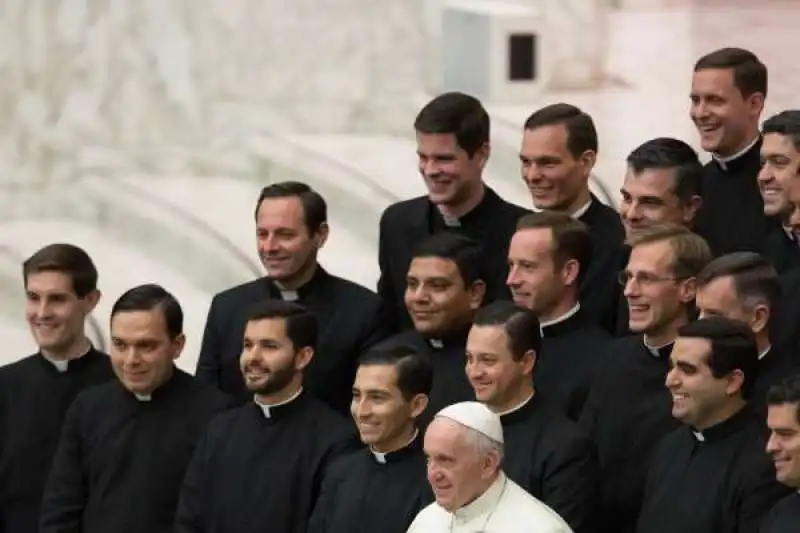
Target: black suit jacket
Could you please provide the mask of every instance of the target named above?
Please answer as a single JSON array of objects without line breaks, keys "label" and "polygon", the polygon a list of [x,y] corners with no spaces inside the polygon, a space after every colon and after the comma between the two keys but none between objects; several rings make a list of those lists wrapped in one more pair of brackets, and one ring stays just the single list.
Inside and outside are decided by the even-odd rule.
[{"label": "black suit jacket", "polygon": [[487,187],[483,200],[469,213],[460,219],[464,225],[460,228],[444,228],[439,212],[425,195],[393,204],[385,210],[380,220],[379,263],[381,274],[378,284],[378,292],[401,330],[409,329],[412,325],[404,304],[407,273],[415,246],[427,237],[443,229],[460,233],[479,242],[483,247],[481,275],[487,287],[485,303],[498,299],[511,297],[506,285],[508,249],[518,220],[530,211],[505,201],[491,189]]},{"label": "black suit jacket", "polygon": [[[316,352],[304,375],[304,386],[314,395],[336,410],[349,414],[353,383],[359,355],[392,333],[379,296],[359,284],[329,274],[319,265],[313,278],[298,290],[298,303],[316,313],[319,324],[319,338]],[[239,364],[248,309],[255,303],[264,299],[281,298],[280,290],[268,278],[261,278],[221,292],[214,297],[209,311],[196,373],[199,379],[243,400],[249,399],[240,370]]]}]

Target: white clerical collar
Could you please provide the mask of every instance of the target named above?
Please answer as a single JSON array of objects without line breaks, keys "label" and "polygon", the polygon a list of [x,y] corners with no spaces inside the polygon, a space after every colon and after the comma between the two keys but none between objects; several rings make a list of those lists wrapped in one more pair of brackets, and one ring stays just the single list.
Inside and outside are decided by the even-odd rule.
[{"label": "white clerical collar", "polygon": [[576,314],[580,309],[580,302],[578,302],[568,311],[562,315],[558,317],[551,320],[540,323],[540,331],[543,335],[544,331],[544,328],[558,324],[567,320]]},{"label": "white clerical collar", "polygon": [[257,396],[254,400],[256,404],[260,407],[264,414],[265,418],[270,419],[272,416],[271,409],[278,407],[283,406],[291,402],[300,396],[302,392],[302,386],[298,391],[288,398],[280,402],[275,403],[271,404],[265,404],[258,401]]},{"label": "white clerical collar", "polygon": [[409,441],[399,448],[390,452],[379,452],[370,447],[370,451],[377,462],[381,464],[386,464],[387,462],[386,456],[388,455],[404,449],[411,445],[415,440],[418,436],[419,430],[417,429]]},{"label": "white clerical collar", "polygon": [[771,349],[771,345],[769,346],[768,346],[758,354],[758,359],[761,360],[769,353]]},{"label": "white clerical collar", "polygon": [[692,433],[695,438],[698,442],[705,442],[705,437],[703,433],[699,431],[693,430],[692,429]]},{"label": "white clerical collar", "polygon": [[496,510],[499,505],[507,484],[507,476],[501,471],[495,480],[486,491],[470,503],[454,511],[452,514],[456,523],[460,524],[484,517],[487,522],[492,513]]},{"label": "white clerical collar", "polygon": [[530,402],[533,397],[534,393],[532,391],[531,394],[524,400],[515,406],[511,408],[501,412],[495,413],[500,417],[511,414],[521,409]]},{"label": "white clerical collar", "polygon": [[442,339],[436,338],[430,338],[429,337],[428,342],[434,349],[442,349],[444,346],[444,342]]},{"label": "white clerical collar", "polygon": [[643,340],[644,346],[653,357],[660,358],[661,356],[660,351],[666,347],[674,344],[674,340],[669,341],[659,346],[654,346],[648,343],[646,336]]},{"label": "white clerical collar", "polygon": [[713,158],[720,166],[723,170],[727,170],[727,164],[739,158],[752,149],[760,139],[760,136],[756,136],[754,140],[750,143],[743,149],[736,153],[730,156],[724,157],[718,155],[714,153],[711,154]]},{"label": "white clerical collar", "polygon": [[64,373],[68,370],[70,362],[76,360],[80,359],[88,354],[93,348],[90,342],[89,345],[85,351],[77,357],[73,357],[68,359],[56,359],[51,357],[40,351],[42,357],[53,365],[59,373]]},{"label": "white clerical collar", "polygon": [[[584,216],[591,206],[593,201],[590,197],[589,201],[569,215],[574,219],[580,219],[580,217]],[[542,212],[546,210],[538,208],[534,205],[531,209],[535,212]]]},{"label": "white clerical collar", "polygon": [[134,393],[135,398],[139,401],[142,402],[148,402],[152,400],[152,394],[140,394]]}]

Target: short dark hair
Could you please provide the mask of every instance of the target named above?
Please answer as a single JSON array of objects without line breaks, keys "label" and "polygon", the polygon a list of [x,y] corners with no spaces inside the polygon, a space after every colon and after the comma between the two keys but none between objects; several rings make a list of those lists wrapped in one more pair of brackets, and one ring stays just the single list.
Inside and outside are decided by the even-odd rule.
[{"label": "short dark hair", "polygon": [[581,221],[563,212],[551,211],[540,211],[524,215],[517,221],[517,230],[532,229],[550,229],[553,240],[551,252],[554,264],[560,268],[569,260],[573,259],[577,261],[580,266],[578,279],[579,283],[584,277],[592,256],[593,250],[592,240],[587,225]]},{"label": "short dark hair", "polygon": [[415,118],[414,127],[417,132],[425,134],[453,134],[459,147],[471,157],[484,145],[490,141],[490,118],[480,101],[475,97],[459,92],[448,92],[435,97],[423,107]]},{"label": "short dark hair", "polygon": [[785,110],[767,119],[762,126],[762,134],[776,134],[788,137],[791,141],[795,150],[800,152],[800,110]]},{"label": "short dark hair", "polygon": [[714,258],[707,242],[701,237],[684,226],[670,223],[661,223],[643,228],[630,237],[627,242],[631,248],[662,242],[667,242],[672,250],[674,257],[672,268],[673,274],[680,279],[686,279],[694,277]]},{"label": "short dark hair", "polygon": [[480,263],[482,248],[478,242],[467,237],[451,232],[445,231],[431,235],[419,243],[412,253],[412,260],[417,258],[432,257],[451,260],[456,264],[465,287],[469,287],[476,281],[481,280]]},{"label": "short dark hair", "polygon": [[319,327],[316,315],[305,307],[299,304],[278,299],[266,299],[256,303],[249,308],[246,317],[246,323],[272,319],[284,319],[286,335],[291,341],[296,350],[307,347],[316,349],[318,341],[318,331]]},{"label": "short dark hair", "polygon": [[390,347],[377,347],[368,351],[359,358],[359,366],[391,366],[395,368],[397,373],[397,385],[404,398],[409,401],[419,394],[430,395],[433,384],[433,369],[429,360],[423,356],[413,347],[405,345],[399,345]]},{"label": "short dark hair", "polygon": [[702,186],[703,166],[699,159],[698,155],[693,148],[681,140],[665,137],[649,140],[634,149],[627,157],[627,164],[636,176],[647,170],[659,169],[674,170],[674,180],[673,191],[680,200],[685,202],[696,196],[702,196]]},{"label": "short dark hair", "polygon": [[508,347],[513,359],[517,361],[521,359],[527,351],[533,350],[537,357],[540,353],[542,341],[540,323],[535,313],[531,310],[509,301],[496,301],[478,310],[474,320],[474,326],[503,326],[508,340]]},{"label": "short dark hair", "polygon": [[746,308],[763,303],[771,307],[776,304],[781,292],[781,284],[779,276],[774,266],[762,256],[754,252],[735,252],[715,258],[698,274],[696,282],[700,286],[704,286],[721,277],[731,277],[737,297]]},{"label": "short dark hair", "polygon": [[767,396],[767,404],[770,406],[776,406],[790,404],[795,404],[795,414],[797,422],[800,423],[800,374],[795,374],[785,378],[769,388]]},{"label": "short dark hair", "polygon": [[95,265],[86,251],[79,247],[72,244],[62,243],[54,243],[41,248],[23,262],[23,281],[26,288],[30,274],[45,272],[60,272],[70,277],[74,293],[80,298],[84,298],[97,289],[98,273]]},{"label": "short dark hair", "polygon": [[755,93],[762,93],[766,98],[768,87],[768,73],[767,68],[753,52],[742,48],[726,47],[712,52],[703,56],[695,63],[694,71],[713,69],[733,69],[734,84],[745,98]]},{"label": "short dark hair", "polygon": [[327,205],[323,197],[308,185],[304,183],[295,181],[288,181],[284,182],[274,183],[264,187],[259,196],[254,215],[257,219],[259,208],[265,199],[295,197],[299,199],[303,208],[304,220],[306,226],[310,234],[314,234],[319,232],[323,224],[327,222]]},{"label": "short dark hair", "polygon": [[573,158],[577,159],[586,151],[598,152],[598,137],[595,125],[590,115],[573,105],[565,103],[556,103],[542,108],[532,113],[525,122],[524,129],[529,130],[534,130],[542,127],[556,125],[563,125],[567,133],[567,148]]},{"label": "short dark hair", "polygon": [[738,369],[744,373],[744,381],[742,387],[742,397],[748,400],[753,390],[754,384],[758,374],[759,354],[755,337],[751,329],[741,321],[716,316],[696,320],[680,327],[677,336],[687,338],[701,338],[710,341],[711,349],[707,362],[713,376],[718,379],[723,377]]},{"label": "short dark hair", "polygon": [[161,311],[169,337],[174,339],[183,333],[183,327],[184,317],[181,305],[173,295],[161,286],[157,284],[144,284],[130,289],[121,295],[113,305],[111,312],[111,321],[119,313],[143,311],[150,311],[157,308]]}]

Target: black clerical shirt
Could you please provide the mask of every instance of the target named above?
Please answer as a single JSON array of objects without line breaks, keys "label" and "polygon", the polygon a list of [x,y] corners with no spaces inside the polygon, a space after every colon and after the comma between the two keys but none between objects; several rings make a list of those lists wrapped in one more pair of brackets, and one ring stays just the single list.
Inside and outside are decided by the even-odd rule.
[{"label": "black clerical shirt", "polygon": [[455,403],[465,401],[471,401],[475,399],[475,395],[466,374],[466,342],[469,331],[469,326],[441,336],[424,335],[414,330],[409,330],[386,340],[381,346],[386,347],[401,345],[412,347],[429,360],[433,368],[433,384],[428,405],[418,419],[419,426],[424,430],[440,409]]},{"label": "black clerical shirt", "polygon": [[661,438],[679,425],[672,415],[672,397],[665,385],[672,343],[656,351],[646,347],[640,335],[615,340],[610,343],[602,365],[597,373],[580,418],[580,425],[597,446],[600,468],[600,507],[598,531],[610,533],[629,533],[634,530],[639,510],[649,457]]},{"label": "black clerical shirt", "polygon": [[304,392],[289,402],[266,408],[252,401],[213,420],[198,445],[186,474],[176,518],[175,533],[305,533],[312,510],[317,501],[322,480],[330,463],[340,454],[354,450],[357,444],[354,424],[309,394]]},{"label": "black clerical shirt", "polygon": [[687,426],[680,427],[664,438],[654,453],[649,467],[641,512],[636,529],[637,533],[758,533],[762,518],[777,501],[788,493],[789,489],[777,483],[772,461],[765,451],[767,436],[764,421],[747,407],[725,421],[702,431],[697,431]]},{"label": "black clerical shirt", "polygon": [[624,244],[625,232],[618,213],[615,209],[602,202],[592,194],[590,208],[578,218],[588,226],[592,244],[592,256],[580,284],[580,300],[584,311],[591,321],[611,333],[616,332],[616,311],[618,288],[617,275],[619,268],[619,248]]},{"label": "black clerical shirt", "polygon": [[781,500],[771,509],[763,520],[759,533],[797,533],[800,529],[800,493],[796,490]]},{"label": "black clerical shirt", "polygon": [[309,533],[405,533],[418,512],[434,499],[426,478],[426,458],[422,449],[422,435],[418,434],[408,446],[386,454],[375,453],[366,448],[344,457],[335,463],[325,478],[320,496],[309,526]]},{"label": "black clerical shirt", "polygon": [[504,448],[503,471],[514,481],[532,495],[546,504],[560,515],[570,526],[575,533],[587,533],[596,531],[595,508],[597,501],[599,471],[595,446],[577,425],[566,417],[559,407],[549,405],[538,391],[532,398],[516,409],[501,415],[504,437]]},{"label": "black clerical shirt", "polygon": [[203,385],[187,373],[175,368],[172,377],[147,398],[138,398],[115,380],[88,390],[79,395],[67,413],[64,428],[42,502],[40,533],[172,533],[173,518],[184,473],[201,432],[212,417],[232,406],[233,400],[214,388]]},{"label": "black clerical shirt", "polygon": [[62,364],[66,367],[61,370],[39,353],[0,368],[0,533],[38,533],[39,508],[46,481],[58,443],[67,409],[81,391],[114,378],[108,355],[92,348],[81,357]]},{"label": "black clerical shirt", "polygon": [[456,220],[446,220],[436,206],[430,202],[427,196],[421,196],[396,203],[388,207],[381,216],[380,225],[379,250],[380,279],[378,283],[378,292],[388,307],[400,331],[412,328],[413,324],[403,303],[407,273],[415,247],[428,236],[444,231],[459,233],[476,241],[483,249],[480,266],[481,278],[486,282],[486,294],[485,303],[511,297],[505,282],[508,272],[507,260],[510,241],[516,230],[517,221],[530,211],[522,207],[504,200],[490,188],[486,186],[484,197],[473,210]]},{"label": "black clerical shirt", "polygon": [[602,364],[607,345],[611,342],[611,334],[591,322],[583,309],[579,308],[573,314],[556,322],[542,326],[542,347],[537,359],[533,373],[533,379],[536,390],[544,395],[552,404],[560,406],[570,419],[578,420],[592,382],[597,367]]},{"label": "black clerical shirt", "polygon": [[696,232],[707,241],[715,255],[722,255],[737,251],[761,251],[769,223],[764,211],[763,199],[758,187],[757,176],[761,166],[760,156],[761,138],[743,154],[730,161],[722,162],[715,159],[705,165],[702,183],[703,201],[696,217],[695,226]]},{"label": "black clerical shirt", "polygon": [[293,301],[305,306],[317,316],[320,331],[318,348],[304,375],[306,390],[340,412],[349,416],[352,386],[359,356],[374,344],[388,336],[393,330],[380,299],[375,293],[359,285],[328,273],[318,265],[310,281],[295,291],[281,291],[276,284],[267,278],[258,279],[219,293],[213,298],[208,315],[196,372],[198,378],[245,402],[253,398],[245,386],[239,364],[248,309],[255,303],[264,299],[281,299]]}]

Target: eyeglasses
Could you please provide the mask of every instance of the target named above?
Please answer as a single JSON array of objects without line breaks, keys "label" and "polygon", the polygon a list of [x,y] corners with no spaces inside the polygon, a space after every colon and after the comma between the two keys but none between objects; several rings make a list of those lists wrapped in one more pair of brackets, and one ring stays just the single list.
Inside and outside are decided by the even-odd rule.
[{"label": "eyeglasses", "polygon": [[657,283],[666,282],[674,282],[681,281],[687,278],[675,277],[665,277],[646,272],[632,273],[626,270],[618,272],[618,283],[623,287],[627,285],[631,280],[635,280],[638,285],[643,286],[651,286]]}]

